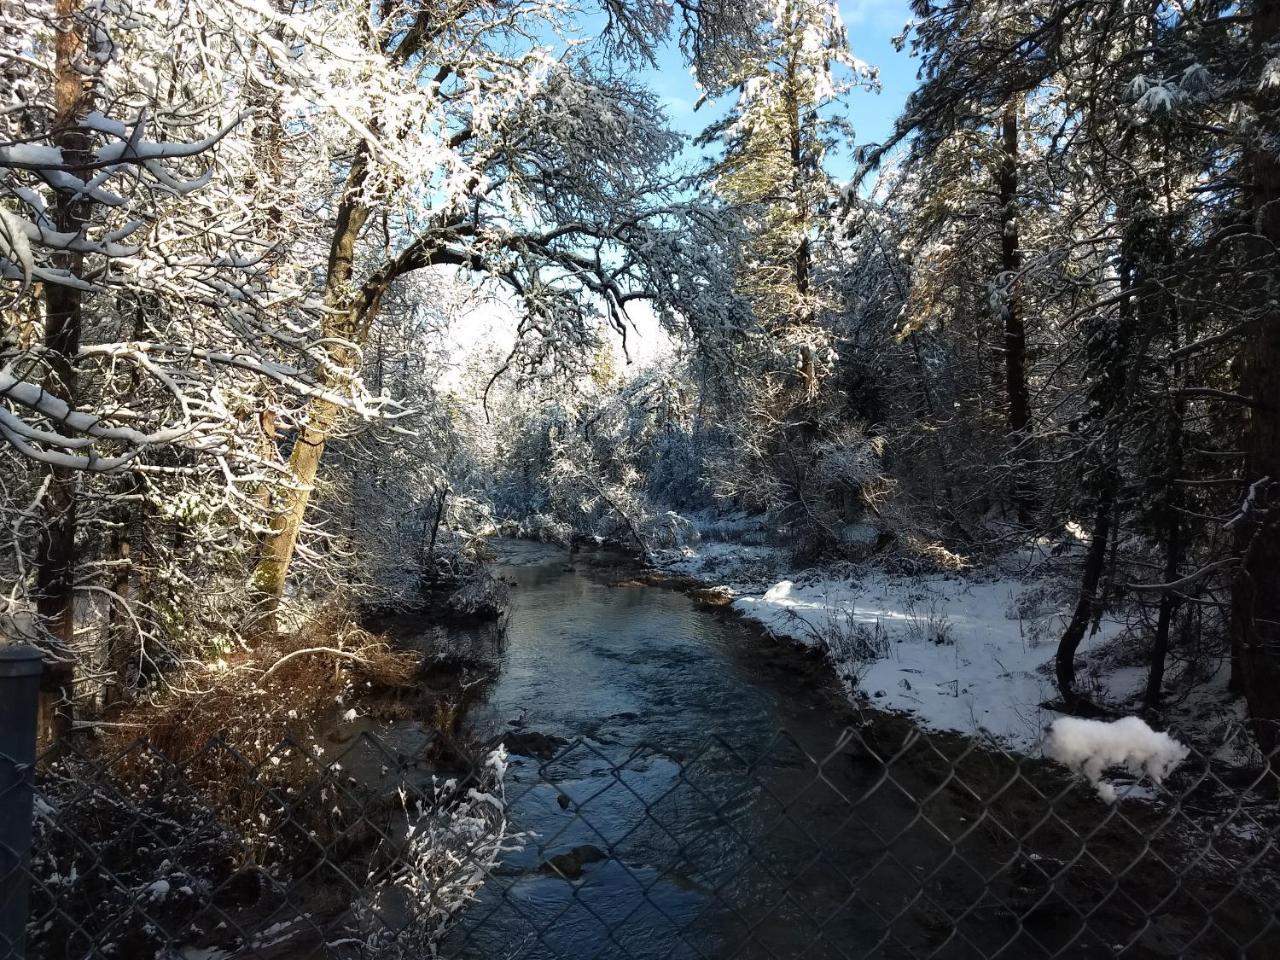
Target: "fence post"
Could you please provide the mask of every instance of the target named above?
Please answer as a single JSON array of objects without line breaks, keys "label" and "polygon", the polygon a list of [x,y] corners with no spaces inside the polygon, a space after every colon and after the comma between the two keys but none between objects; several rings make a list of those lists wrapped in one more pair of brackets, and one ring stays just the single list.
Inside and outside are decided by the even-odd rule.
[{"label": "fence post", "polygon": [[32,815],[37,721],[39,706],[39,684],[42,662],[40,651],[31,646],[0,646],[0,960],[23,960],[25,953],[25,930],[28,912],[29,876],[27,870],[32,839]]}]

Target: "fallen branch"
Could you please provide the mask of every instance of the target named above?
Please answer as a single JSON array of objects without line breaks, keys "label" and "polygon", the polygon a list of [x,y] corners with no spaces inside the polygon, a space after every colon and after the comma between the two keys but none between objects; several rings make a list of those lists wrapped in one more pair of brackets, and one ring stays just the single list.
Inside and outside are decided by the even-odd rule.
[{"label": "fallen branch", "polygon": [[369,660],[359,655],[333,647],[311,647],[294,651],[282,657],[263,673],[258,682],[264,681],[288,661],[296,657],[309,654],[324,653],[349,660],[367,664]]}]

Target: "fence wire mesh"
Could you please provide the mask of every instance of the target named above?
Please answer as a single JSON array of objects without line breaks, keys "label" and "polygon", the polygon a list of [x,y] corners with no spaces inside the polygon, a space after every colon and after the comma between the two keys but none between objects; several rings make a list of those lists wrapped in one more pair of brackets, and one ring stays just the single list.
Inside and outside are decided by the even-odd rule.
[{"label": "fence wire mesh", "polygon": [[[73,740],[34,770],[34,831],[30,851],[0,850],[0,890],[29,880],[26,957],[183,960],[453,957],[496,958],[849,958],[1280,957],[1276,781],[1266,762],[1232,762],[1195,752],[1158,787],[1121,774],[1113,804],[1064,769],[959,737],[926,734],[904,725],[851,731],[820,752],[782,732],[751,751],[715,735],[686,753],[520,733],[463,746],[449,738],[394,728],[267,744],[211,739],[176,756],[144,738],[107,751],[90,740]],[[0,816],[15,815],[28,773],[0,757]]]}]

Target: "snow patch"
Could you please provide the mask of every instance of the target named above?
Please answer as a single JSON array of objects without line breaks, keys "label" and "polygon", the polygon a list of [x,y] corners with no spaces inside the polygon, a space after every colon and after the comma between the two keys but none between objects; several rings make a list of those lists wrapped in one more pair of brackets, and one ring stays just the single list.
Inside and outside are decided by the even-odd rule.
[{"label": "snow patch", "polygon": [[[1064,618],[1063,604],[1045,595],[1043,585],[1000,576],[984,580],[951,576],[903,577],[875,570],[865,572],[854,582],[826,574],[797,574],[755,595],[740,596],[733,606],[777,635],[807,646],[824,647],[853,693],[864,694],[877,709],[909,713],[922,727],[988,737],[1008,748],[1031,753],[1039,743],[1049,716],[1042,706],[1055,693],[1048,665]],[[1123,623],[1104,617],[1096,642],[1105,642],[1123,630]],[[841,651],[879,650],[885,655],[844,664]],[[868,643],[845,642],[863,637]]]},{"label": "snow patch", "polygon": [[1045,755],[1080,773],[1093,784],[1104,801],[1111,803],[1116,799],[1115,785],[1102,779],[1103,772],[1110,767],[1122,766],[1135,776],[1144,774],[1158,785],[1189,754],[1189,748],[1165,733],[1153,731],[1140,717],[1129,717],[1109,722],[1068,717],[1055,720],[1050,727],[1043,746]]}]

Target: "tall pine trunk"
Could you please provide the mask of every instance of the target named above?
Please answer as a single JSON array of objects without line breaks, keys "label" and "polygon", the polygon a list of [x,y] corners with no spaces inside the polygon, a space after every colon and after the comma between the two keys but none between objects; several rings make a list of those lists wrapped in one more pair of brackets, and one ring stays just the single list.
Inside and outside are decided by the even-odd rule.
[{"label": "tall pine trunk", "polygon": [[[1116,421],[1122,418],[1136,384],[1138,363],[1129,348],[1135,325],[1135,304],[1132,296],[1123,296],[1118,305],[1118,326],[1112,334],[1104,326],[1090,333],[1085,347],[1090,356],[1088,383],[1089,398],[1096,415],[1094,429],[1100,433],[1093,451],[1092,467],[1096,481],[1095,519],[1073,614],[1059,642],[1055,663],[1056,679],[1060,694],[1068,710],[1084,714],[1097,713],[1097,707],[1076,688],[1075,656],[1090,624],[1096,621],[1103,608],[1099,588],[1106,563],[1106,551],[1113,527],[1118,526],[1117,504],[1121,481]],[[1121,291],[1131,294],[1135,285],[1136,268],[1129,251],[1121,244],[1118,277]]]},{"label": "tall pine trunk", "polygon": [[[810,326],[815,319],[811,303],[812,250],[808,230],[812,217],[807,202],[806,178],[810,173],[806,168],[804,153],[804,134],[801,115],[801,91],[798,67],[793,56],[788,62],[784,92],[788,124],[788,145],[793,196],[796,204],[796,222],[801,235],[794,256],[793,272],[795,289],[801,308],[794,321],[802,329]],[[805,343],[801,350],[800,363],[801,377],[806,396],[811,397],[817,390],[817,371],[815,351],[811,343]]]},{"label": "tall pine trunk", "polygon": [[1016,442],[1030,425],[1030,398],[1026,364],[1026,331],[1017,277],[1022,268],[1018,215],[1018,180],[1019,138],[1016,104],[1011,100],[1003,111],[1001,123],[1002,160],[999,179],[999,200],[1001,208],[1001,271],[1007,278],[1002,320],[1003,324],[1008,429]]},{"label": "tall pine trunk", "polygon": [[[1273,148],[1280,123],[1280,97],[1270,88],[1259,91],[1259,127],[1247,151],[1255,229],[1259,232],[1267,276],[1262,284],[1259,322],[1239,355],[1239,392],[1250,400],[1242,446],[1245,453],[1244,479],[1248,500],[1243,514],[1236,526],[1238,552],[1242,560],[1233,588],[1231,630],[1238,686],[1242,689],[1264,745],[1270,750],[1280,742],[1280,621],[1280,311],[1276,308],[1275,288],[1280,278],[1275,252],[1280,246],[1280,162]],[[1271,47],[1280,39],[1280,0],[1256,0],[1253,9],[1252,38],[1258,63],[1266,62]]]},{"label": "tall pine trunk", "polygon": [[[1167,445],[1163,516],[1165,560],[1162,577],[1167,585],[1177,580],[1183,553],[1182,520],[1183,505],[1179,480],[1182,468],[1184,439],[1183,430],[1184,402],[1176,397],[1171,401],[1166,423]],[[1169,648],[1173,617],[1179,604],[1179,596],[1175,591],[1166,589],[1161,595],[1144,699],[1145,710],[1157,710],[1161,704],[1165,667]]]},{"label": "tall pine trunk", "polygon": [[[1164,553],[1163,582],[1169,585],[1177,580],[1185,551],[1183,521],[1185,507],[1181,479],[1184,464],[1186,401],[1179,391],[1184,386],[1182,361],[1174,359],[1169,371],[1170,398],[1165,409],[1164,427],[1165,467],[1158,519],[1160,523]],[[1155,712],[1161,705],[1165,670],[1174,618],[1182,599],[1178,590],[1166,589],[1161,593],[1144,697],[1144,709]],[[1149,328],[1166,327],[1169,350],[1175,359],[1183,341],[1182,318],[1176,297],[1167,289],[1163,289],[1143,325]],[[1172,238],[1165,229],[1158,239],[1166,249],[1161,261],[1161,274],[1170,276],[1176,262]],[[1173,211],[1171,182],[1165,173],[1164,212],[1171,221]]]},{"label": "tall pine trunk", "polygon": [[1030,397],[1027,369],[1026,330],[1018,276],[1023,266],[1020,247],[1018,191],[1019,127],[1016,101],[1010,99],[1002,112],[1000,128],[1001,162],[998,177],[1001,235],[1001,274],[1004,279],[1001,305],[1004,363],[1004,391],[1006,395],[1008,440],[1011,456],[1014,460],[1012,493],[1021,521],[1028,523],[1034,497],[1025,469],[1019,462],[1027,457],[1026,441],[1031,420]]}]

